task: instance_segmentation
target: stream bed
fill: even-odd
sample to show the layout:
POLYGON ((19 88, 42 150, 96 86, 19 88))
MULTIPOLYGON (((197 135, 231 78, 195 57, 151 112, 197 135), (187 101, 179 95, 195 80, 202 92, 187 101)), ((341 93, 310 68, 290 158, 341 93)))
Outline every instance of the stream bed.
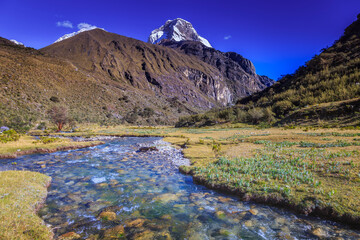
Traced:
POLYGON ((173 148, 159 138, 146 138, 135 137, 107 140, 106 144, 90 148, 52 153, 23 156, 16 159, 0 160, 0 170, 28 170, 40 172, 53 177, 46 204, 39 213, 46 223, 52 227, 56 238, 66 233, 73 232, 80 235, 82 239, 318 239, 319 237, 335 239, 360 239, 360 233, 339 224, 311 217, 300 216, 284 210, 263 205, 240 201, 235 197, 221 194, 193 183, 192 177, 179 173, 177 166, 188 162, 182 156, 180 151, 173 148), (136 152, 142 146, 154 146, 155 144, 160 151, 136 152))

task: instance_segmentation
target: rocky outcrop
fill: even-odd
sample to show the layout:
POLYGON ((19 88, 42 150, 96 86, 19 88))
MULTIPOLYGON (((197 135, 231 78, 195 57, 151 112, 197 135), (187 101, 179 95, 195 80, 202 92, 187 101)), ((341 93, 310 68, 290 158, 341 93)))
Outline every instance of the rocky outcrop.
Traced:
POLYGON ((220 73, 219 78, 223 79, 230 94, 226 96, 230 98, 228 102, 232 102, 262 90, 270 86, 275 82, 273 80, 265 76, 257 75, 253 63, 239 54, 232 52, 228 52, 224 53, 220 51, 205 46, 199 42, 193 41, 181 41, 179 42, 171 40, 163 40, 158 44, 175 49, 188 55, 197 57, 200 60, 216 68, 220 73))

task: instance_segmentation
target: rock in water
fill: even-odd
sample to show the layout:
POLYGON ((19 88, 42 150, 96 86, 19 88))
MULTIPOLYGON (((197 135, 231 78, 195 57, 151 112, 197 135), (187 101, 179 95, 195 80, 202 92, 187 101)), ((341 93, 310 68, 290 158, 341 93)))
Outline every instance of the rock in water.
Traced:
POLYGON ((99 219, 106 221, 112 221, 116 220, 116 213, 108 211, 104 211, 106 212, 101 212, 99 215, 99 219))
POLYGON ((321 228, 317 227, 318 228, 313 228, 315 229, 311 230, 311 234, 312 234, 320 239, 324 239, 327 238, 327 232, 321 228))
POLYGON ((80 235, 74 232, 70 232, 66 233, 62 235, 57 239, 61 240, 71 240, 80 239, 81 237, 80 235))
POLYGON ((143 152, 154 151, 158 151, 158 149, 154 146, 150 146, 152 147, 144 147, 138 148, 140 149, 136 152, 143 152))

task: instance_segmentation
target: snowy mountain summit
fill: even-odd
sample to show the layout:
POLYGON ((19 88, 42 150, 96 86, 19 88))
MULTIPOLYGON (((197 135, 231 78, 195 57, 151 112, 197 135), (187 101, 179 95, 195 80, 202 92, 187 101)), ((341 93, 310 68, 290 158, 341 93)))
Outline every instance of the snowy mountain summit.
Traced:
MULTIPOLYGON (((83 32, 88 31, 95 29, 97 29, 98 27, 83 23, 84 24, 79 24, 78 27, 80 29, 79 31, 67 34, 66 34, 58 39, 53 43, 56 43, 72 37, 78 34, 83 32)), ((98 28, 100 29, 104 30, 103 28, 98 28)))
POLYGON ((199 35, 193 27, 191 23, 181 18, 178 18, 173 20, 168 20, 164 25, 159 28, 152 31, 149 37, 148 41, 149 43, 158 44, 164 39, 175 41, 177 42, 186 40, 195 41, 201 42, 203 44, 207 47, 212 48, 209 41, 199 35))
POLYGON ((17 45, 24 46, 26 46, 24 44, 14 39, 9 40, 17 45))

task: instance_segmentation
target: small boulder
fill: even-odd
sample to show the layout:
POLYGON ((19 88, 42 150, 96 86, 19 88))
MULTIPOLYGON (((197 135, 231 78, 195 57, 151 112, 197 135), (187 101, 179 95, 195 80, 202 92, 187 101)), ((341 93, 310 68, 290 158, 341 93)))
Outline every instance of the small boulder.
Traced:
POLYGON ((256 209, 250 209, 249 212, 253 215, 257 215, 258 214, 258 210, 256 209))
POLYGON ((317 227, 318 228, 315 228, 311 230, 311 234, 312 234, 320 239, 324 239, 327 238, 327 232, 321 228, 317 227))
POLYGON ((150 146, 152 147, 143 147, 139 148, 137 152, 143 152, 154 151, 158 151, 158 149, 154 146, 150 146))

